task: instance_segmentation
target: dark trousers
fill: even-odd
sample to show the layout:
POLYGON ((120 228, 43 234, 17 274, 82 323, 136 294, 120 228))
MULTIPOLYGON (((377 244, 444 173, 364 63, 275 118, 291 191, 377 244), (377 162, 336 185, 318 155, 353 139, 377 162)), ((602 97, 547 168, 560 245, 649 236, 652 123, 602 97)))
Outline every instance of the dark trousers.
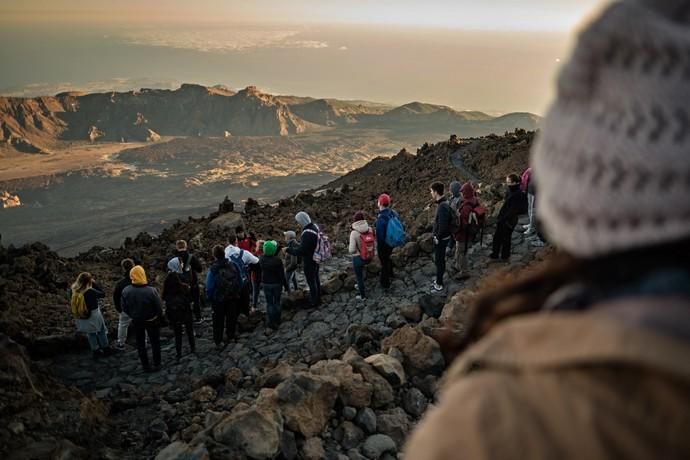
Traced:
POLYGON ((319 265, 314 262, 308 261, 310 262, 305 261, 304 268, 304 273, 307 283, 309 287, 310 297, 310 303, 312 307, 318 306, 320 303, 320 290, 319 265))
POLYGON ((182 345, 182 338, 183 326, 188 339, 192 354, 195 350, 195 342, 193 326, 191 317, 187 320, 182 322, 172 322, 175 338, 175 342, 176 352, 178 359, 181 355, 182 345))
POLYGON ((136 343, 139 357, 142 364, 145 369, 149 368, 149 364, 148 355, 146 347, 146 336, 147 334, 152 348, 153 362, 155 366, 160 366, 161 362, 160 329, 159 320, 156 319, 151 321, 137 320, 133 320, 132 323, 135 333, 136 343))
POLYGON ((269 326, 276 326, 280 323, 281 315, 281 305, 280 303, 283 286, 280 284, 262 284, 267 306, 267 321, 269 326))
POLYGON ((361 297, 364 298, 365 296, 364 273, 364 269, 368 263, 368 261, 364 261, 360 256, 354 256, 352 260, 354 272, 356 277, 358 290, 361 297))
POLYGON ((389 288, 391 284, 391 279, 393 276, 393 264, 391 258, 393 248, 383 243, 378 249, 378 254, 381 265, 380 282, 382 287, 389 288))
POLYGON ((299 288, 297 280, 297 274, 296 270, 286 271, 286 278, 288 282, 289 287, 291 283, 295 291, 299 288))
POLYGON ((200 291, 198 285, 193 283, 190 291, 191 299, 193 306, 194 318, 199 321, 201 317, 200 291))
POLYGON ((500 256, 501 259, 505 260, 509 259, 511 252, 511 246, 512 234, 514 227, 502 223, 498 223, 493 238, 493 246, 491 256, 493 258, 497 258, 500 256))
POLYGON ((220 344, 223 340, 223 333, 225 329, 226 341, 229 341, 234 338, 238 319, 240 312, 240 305, 241 299, 233 299, 232 301, 221 303, 213 303, 212 323, 213 327, 213 336, 215 344, 220 344))
POLYGON ((434 260, 436 268, 436 284, 443 287, 443 280, 446 268, 446 249, 451 239, 452 238, 447 238, 439 241, 435 244, 434 253, 434 260))
POLYGON ((259 299, 261 290, 261 284, 259 280, 253 279, 255 280, 251 280, 252 300, 252 307, 255 308, 258 306, 259 299))

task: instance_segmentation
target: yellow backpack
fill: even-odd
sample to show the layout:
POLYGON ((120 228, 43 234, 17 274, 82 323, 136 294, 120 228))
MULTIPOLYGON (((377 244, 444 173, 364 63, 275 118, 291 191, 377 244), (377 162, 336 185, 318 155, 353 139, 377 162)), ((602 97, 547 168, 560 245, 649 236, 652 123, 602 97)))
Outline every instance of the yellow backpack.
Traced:
POLYGON ((75 291, 72 291, 70 302, 72 316, 76 319, 88 319, 90 316, 90 312, 86 304, 84 293, 75 291))

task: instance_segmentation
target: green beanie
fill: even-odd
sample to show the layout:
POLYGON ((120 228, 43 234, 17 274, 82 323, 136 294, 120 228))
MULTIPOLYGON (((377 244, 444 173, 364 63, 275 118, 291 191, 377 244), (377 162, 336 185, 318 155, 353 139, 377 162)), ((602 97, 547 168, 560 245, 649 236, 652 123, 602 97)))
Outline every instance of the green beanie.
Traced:
POLYGON ((269 240, 264 242, 263 247, 263 253, 268 256, 272 256, 276 254, 277 250, 277 242, 273 240, 269 240))

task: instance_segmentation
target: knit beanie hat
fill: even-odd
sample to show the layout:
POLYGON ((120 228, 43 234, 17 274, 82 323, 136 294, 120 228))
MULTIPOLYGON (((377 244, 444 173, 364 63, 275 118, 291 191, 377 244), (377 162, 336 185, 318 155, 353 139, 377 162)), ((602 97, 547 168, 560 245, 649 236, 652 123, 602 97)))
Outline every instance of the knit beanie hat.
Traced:
POLYGON ((551 241, 576 257, 589 258, 690 237, 690 43, 690 0, 625 0, 613 4, 581 33, 573 55, 562 70, 557 83, 557 97, 547 113, 531 159, 539 194, 537 212, 551 241))
POLYGON ((300 211, 295 215, 295 219, 300 226, 303 227, 311 223, 311 219, 309 215, 305 212, 304 211, 300 211))
POLYGON ((268 256, 272 256, 276 254, 278 245, 276 241, 272 240, 268 240, 266 241, 265 241, 262 248, 263 250, 264 255, 268 256))
POLYGON ((378 205, 383 206, 389 206, 391 201, 391 199, 389 195, 384 193, 380 195, 378 199, 378 205))
POLYGON ((365 220, 365 216, 363 211, 358 211, 354 214, 353 219, 353 221, 356 222, 360 221, 365 220))
POLYGON ((461 186, 460 182, 456 181, 454 181, 450 183, 449 189, 451 193, 454 197, 456 197, 460 196, 461 186))
POLYGON ((142 266, 138 265, 132 268, 129 274, 131 281, 133 285, 147 285, 147 279, 146 274, 142 266))

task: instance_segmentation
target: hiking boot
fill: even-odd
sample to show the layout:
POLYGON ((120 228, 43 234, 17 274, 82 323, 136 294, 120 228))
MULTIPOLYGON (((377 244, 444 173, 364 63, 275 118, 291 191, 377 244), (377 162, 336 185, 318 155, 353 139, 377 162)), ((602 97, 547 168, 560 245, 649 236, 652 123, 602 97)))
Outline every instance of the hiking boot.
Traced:
POLYGON ((532 227, 528 227, 523 233, 523 235, 527 236, 536 233, 536 229, 532 227))
POLYGON ((366 296, 356 295, 355 299, 359 301, 362 301, 366 299, 366 296))
POLYGON ((120 351, 125 351, 126 349, 126 345, 123 343, 119 343, 119 342, 114 345, 115 350, 120 351))
POLYGON ((431 288, 432 292, 441 292, 444 290, 444 286, 443 285, 439 285, 434 281, 431 288))

